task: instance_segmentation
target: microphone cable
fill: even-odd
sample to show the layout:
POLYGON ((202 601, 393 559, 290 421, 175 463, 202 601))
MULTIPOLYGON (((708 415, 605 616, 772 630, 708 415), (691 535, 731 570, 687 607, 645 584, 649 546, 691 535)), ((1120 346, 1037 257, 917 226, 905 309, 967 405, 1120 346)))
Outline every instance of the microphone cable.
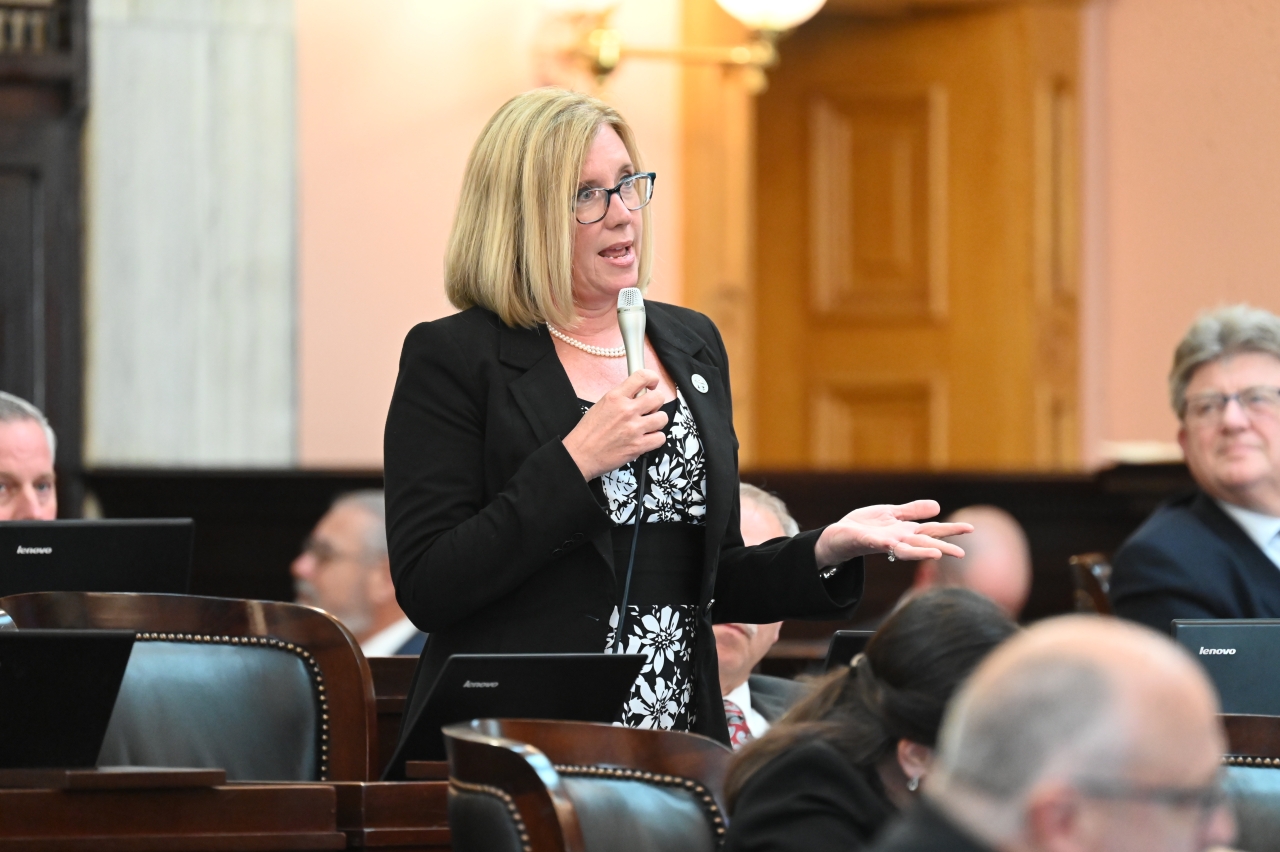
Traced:
POLYGON ((635 525, 625 577, 624 586, 624 593, 619 613, 618 627, 615 637, 614 654, 622 654, 623 629, 625 625, 632 577, 637 549, 638 538, 641 524, 641 517, 643 505, 643 494, 646 480, 647 460, 647 453, 640 455, 638 460, 640 468, 639 474, 637 479, 635 525))

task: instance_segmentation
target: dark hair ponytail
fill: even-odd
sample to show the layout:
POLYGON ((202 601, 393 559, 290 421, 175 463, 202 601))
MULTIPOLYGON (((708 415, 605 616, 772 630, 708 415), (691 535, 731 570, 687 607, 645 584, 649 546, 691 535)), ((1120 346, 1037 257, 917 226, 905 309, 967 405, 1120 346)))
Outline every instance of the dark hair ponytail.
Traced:
POLYGON ((883 623, 851 667, 843 667, 816 680, 814 691, 798 704, 764 736, 747 744, 735 757, 726 780, 726 796, 731 811, 743 786, 756 771, 795 745, 813 739, 825 739, 856 766, 870 768, 904 738, 933 748, 945 706, 955 689, 989 651, 1017 630, 1016 625, 991 600, 963 588, 945 588, 928 591, 909 600, 883 623))

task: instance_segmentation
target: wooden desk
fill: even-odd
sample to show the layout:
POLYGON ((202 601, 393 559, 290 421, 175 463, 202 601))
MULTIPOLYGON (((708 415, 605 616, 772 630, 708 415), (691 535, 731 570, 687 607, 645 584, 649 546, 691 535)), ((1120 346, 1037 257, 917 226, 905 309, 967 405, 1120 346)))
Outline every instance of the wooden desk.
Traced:
POLYGON ((381 852, 418 852, 422 850, 441 852, 450 848, 447 805, 448 782, 444 781, 403 781, 399 782, 341 782, 333 784, 337 797, 337 827, 346 834, 349 849, 375 849, 381 852))
POLYGON ((375 776, 380 778, 398 741, 402 718, 409 687, 419 658, 411 656, 368 657, 374 687, 377 717, 378 751, 375 776))
MULTIPOLYGON (((148 781, 137 771, 50 779, 48 788, 10 787, 0 789, 0 852, 202 852, 275 852, 279 850, 338 850, 346 847, 348 837, 336 828, 336 791, 328 784, 296 784, 193 786, 191 778, 164 778, 161 771, 148 781)), ((6 783, 20 783, 11 776, 6 783)))

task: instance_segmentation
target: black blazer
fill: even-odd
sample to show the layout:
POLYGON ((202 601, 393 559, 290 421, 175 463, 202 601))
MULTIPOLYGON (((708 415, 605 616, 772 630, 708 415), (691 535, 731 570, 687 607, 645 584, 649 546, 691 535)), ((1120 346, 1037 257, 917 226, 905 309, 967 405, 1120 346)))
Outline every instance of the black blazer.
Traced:
MULTIPOLYGON (((398 600, 408 617, 430 636, 410 690, 402 734, 411 728, 444 661, 454 653, 603 652, 619 583, 613 562, 610 518, 561 442, 582 418, 578 400, 546 329, 512 329, 487 310, 474 308, 412 329, 406 338, 385 432, 384 462, 389 550, 398 600)), ((848 618, 862 591, 862 560, 853 560, 827 581, 819 578, 813 553, 819 530, 744 548, 739 531, 738 471, 726 353, 718 331, 708 318, 691 310, 648 301, 646 330, 656 353, 688 403, 703 439, 708 481, 705 548, 700 593, 695 692, 696 731, 729 742, 719 689, 712 620, 763 623, 798 617, 848 618), (697 373, 709 388, 700 393, 691 382, 697 373)))
POLYGON ((1126 542, 1114 556, 1110 596, 1117 615, 1142 623, 1168 635, 1172 619, 1280 618, 1280 567, 1276 566, 1242 529, 1213 499, 1199 491, 1161 506, 1126 542))
POLYGON ((881 790, 878 778, 873 779, 824 740, 814 739, 784 751, 756 771, 739 792, 729 823, 724 852, 849 852, 866 846, 895 811, 881 790))
POLYGON ((890 824, 872 847, 873 852, 993 852, 986 845, 963 830, 924 797, 918 804, 904 813, 890 824))

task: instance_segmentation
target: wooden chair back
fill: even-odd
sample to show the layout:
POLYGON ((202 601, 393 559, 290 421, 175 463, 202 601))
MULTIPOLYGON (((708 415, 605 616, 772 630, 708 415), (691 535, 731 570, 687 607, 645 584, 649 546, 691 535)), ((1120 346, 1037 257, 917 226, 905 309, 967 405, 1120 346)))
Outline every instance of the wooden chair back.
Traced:
POLYGON ((1243 714, 1224 714, 1220 716, 1228 741, 1228 748, 1225 763, 1235 766, 1258 766, 1280 768, 1280 717, 1243 714))
POLYGON ((1112 569, 1107 555, 1100 553, 1086 553, 1070 557, 1069 561, 1075 589, 1074 595, 1076 612, 1110 615, 1114 614, 1109 597, 1109 587, 1112 569))
MULTIPOLYGON (((733 752, 718 742, 695 734, 635 729, 592 723, 533 720, 494 720, 488 718, 443 728, 449 755, 451 801, 460 793, 484 793, 500 801, 515 822, 522 852, 597 852, 584 833, 579 807, 565 780, 582 778, 639 782, 686 793, 703 811, 709 844, 717 848, 726 830, 724 782, 733 752)), ((626 838, 615 838, 610 848, 627 849, 626 838)), ((458 842, 462 837, 454 826, 455 849, 466 852, 458 842)))
POLYGON ((373 767, 378 755, 374 691, 369 666, 350 631, 322 610, 290 603, 161 594, 38 592, 0 598, 0 608, 10 615, 18 628, 125 629, 136 631, 139 641, 180 642, 271 647, 294 654, 308 667, 319 702, 320 776, 322 780, 366 781, 377 777, 373 767))

